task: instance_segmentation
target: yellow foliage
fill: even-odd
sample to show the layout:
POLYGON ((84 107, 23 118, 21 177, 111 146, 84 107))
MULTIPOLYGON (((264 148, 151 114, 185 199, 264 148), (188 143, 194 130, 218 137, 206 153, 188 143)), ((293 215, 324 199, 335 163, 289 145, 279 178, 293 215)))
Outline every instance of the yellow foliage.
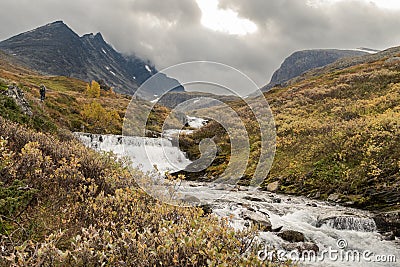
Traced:
POLYGON ((85 104, 81 113, 85 122, 86 122, 88 129, 94 132, 98 133, 111 132, 114 130, 120 129, 122 121, 117 111, 112 109, 110 110, 105 109, 100 103, 95 101, 89 104, 85 104))
POLYGON ((100 97, 100 87, 99 83, 93 80, 92 80, 91 84, 87 84, 86 90, 86 94, 91 97, 96 98, 100 97))

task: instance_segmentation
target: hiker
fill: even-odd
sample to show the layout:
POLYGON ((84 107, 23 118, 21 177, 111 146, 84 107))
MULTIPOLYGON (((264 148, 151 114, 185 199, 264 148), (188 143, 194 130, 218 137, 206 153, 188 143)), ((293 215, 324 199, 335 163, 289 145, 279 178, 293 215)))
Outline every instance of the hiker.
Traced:
POLYGON ((40 100, 43 102, 45 98, 46 91, 46 87, 42 84, 40 87, 40 100))

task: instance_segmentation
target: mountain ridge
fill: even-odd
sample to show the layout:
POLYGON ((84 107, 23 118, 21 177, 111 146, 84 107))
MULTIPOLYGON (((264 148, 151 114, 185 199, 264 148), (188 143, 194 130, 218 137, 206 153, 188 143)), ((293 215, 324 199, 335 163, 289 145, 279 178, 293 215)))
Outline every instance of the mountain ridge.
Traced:
MULTIPOLYGON (((93 80, 103 80, 108 84, 113 87, 116 92, 130 94, 132 95, 142 83, 155 74, 159 73, 153 64, 148 60, 144 60, 133 55, 129 56, 124 55, 115 50, 112 46, 105 41, 101 33, 91 33, 80 36, 76 33, 66 24, 62 21, 56 21, 26 32, 21 33, 5 40, 0 43, 0 49, 13 56, 31 68, 44 74, 66 76, 88 81, 93 80)), ((178 91, 184 91, 184 89, 177 80, 170 78, 163 74, 158 76, 161 81, 173 86, 178 91)), ((150 95, 156 94, 160 94, 163 88, 160 85, 155 88, 148 88, 150 95)))

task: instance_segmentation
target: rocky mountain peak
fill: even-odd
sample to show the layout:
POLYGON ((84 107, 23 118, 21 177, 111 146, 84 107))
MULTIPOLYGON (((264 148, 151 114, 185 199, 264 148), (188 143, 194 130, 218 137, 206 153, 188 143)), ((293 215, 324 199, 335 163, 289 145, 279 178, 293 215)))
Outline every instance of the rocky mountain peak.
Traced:
POLYGON ((24 35, 29 34, 29 33, 34 35, 37 34, 48 34, 53 35, 62 34, 66 34, 71 35, 75 37, 79 37, 71 28, 62 21, 57 21, 50 23, 27 32, 21 34, 24 35))
MULTIPOLYGON (((87 81, 96 80, 102 80, 110 86, 117 92, 129 94, 133 94, 140 85, 149 78, 158 72, 152 63, 148 60, 140 58, 136 56, 124 56, 107 43, 100 32, 96 33, 85 34, 81 37, 77 34, 62 21, 56 21, 10 38, 4 41, 0 42, 0 49, 15 57, 29 67, 44 74, 66 76, 72 77, 87 81)), ((180 91, 184 90, 177 80, 165 76, 162 80, 162 84, 154 89, 150 89, 149 95, 157 94, 161 95, 163 89, 169 87, 172 83, 180 91), (167 86, 164 86, 164 81, 167 86)))
POLYGON ((101 33, 99 32, 97 33, 96 33, 94 37, 98 40, 101 41, 105 42, 103 37, 101 33))
POLYGON ((283 85, 290 80, 301 75, 309 70, 325 66, 334 62, 340 59, 345 58, 367 55, 367 51, 353 50, 325 49, 313 49, 311 50, 307 50, 297 51, 293 53, 288 57, 284 60, 279 69, 275 71, 271 79, 270 83, 263 88, 263 90, 268 90, 275 86, 279 85, 283 85))

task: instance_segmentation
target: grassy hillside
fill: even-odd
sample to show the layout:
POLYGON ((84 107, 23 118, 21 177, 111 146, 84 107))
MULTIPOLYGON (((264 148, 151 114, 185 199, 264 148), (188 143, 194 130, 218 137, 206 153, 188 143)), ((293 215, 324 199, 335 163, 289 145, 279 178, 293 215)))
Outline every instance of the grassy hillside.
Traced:
MULTIPOLYGON (((68 77, 56 76, 47 76, 39 74, 25 68, 17 62, 12 57, 0 52, 0 90, 6 90, 9 85, 15 85, 22 89, 26 98, 34 115, 30 116, 23 115, 20 109, 10 99, 5 96, 0 94, 0 103, 3 103, 4 108, 0 107, 2 116, 11 120, 29 125, 36 129, 44 131, 53 132, 60 128, 67 129, 73 131, 83 131, 95 133, 104 133, 121 134, 124 115, 127 107, 131 100, 131 96, 114 93, 111 91, 101 90, 100 97, 91 97, 86 91, 87 82, 68 77), (47 87, 46 98, 44 102, 40 102, 39 88, 42 83, 47 87)), ((148 126, 148 130, 159 132, 161 131, 162 119, 168 116, 169 109, 160 106, 156 106, 150 116, 148 126)), ((148 109, 150 103, 143 101, 137 100, 129 106, 133 110, 131 114, 140 117, 144 116, 143 110, 148 109)))
MULTIPOLYGON (((324 199, 333 194, 343 202, 365 208, 398 208, 400 203, 400 61, 381 57, 374 61, 327 73, 304 80, 284 88, 276 88, 265 94, 274 113, 277 132, 277 149, 273 166, 263 185, 264 186, 271 182, 279 181, 279 192, 307 195, 324 199)), ((218 157, 205 173, 209 177, 216 177, 225 170, 229 157, 229 138, 220 126, 213 122, 191 136, 182 137, 183 146, 194 159, 200 155, 196 146, 203 137, 213 137, 219 146, 218 157)), ((244 182, 254 173, 256 160, 260 153, 258 144, 260 135, 251 125, 255 122, 249 109, 241 103, 233 103, 232 107, 236 110, 248 127, 251 145, 251 160, 248 165, 244 182)), ((199 116, 203 111, 198 111, 199 116)))

